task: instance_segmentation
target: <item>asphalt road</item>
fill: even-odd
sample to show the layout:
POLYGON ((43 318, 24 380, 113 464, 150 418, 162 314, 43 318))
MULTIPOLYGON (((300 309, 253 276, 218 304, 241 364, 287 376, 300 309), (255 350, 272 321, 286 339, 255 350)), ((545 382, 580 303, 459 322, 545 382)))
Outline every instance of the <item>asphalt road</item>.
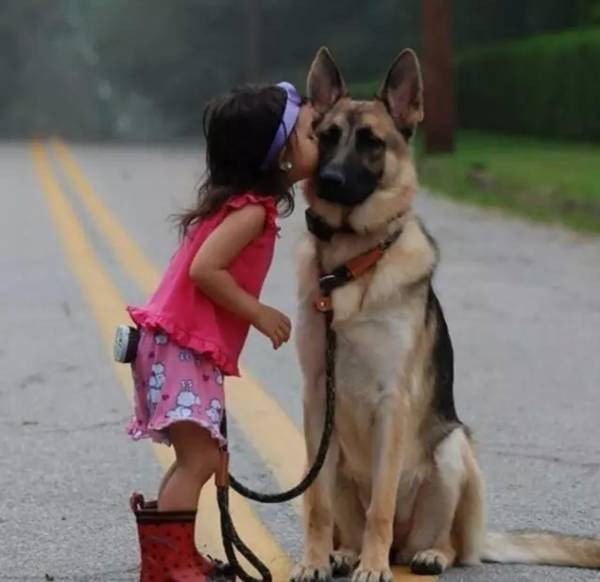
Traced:
MULTIPOLYGON (((71 167, 64 149, 49 144, 7 143, 0 145, 0 365, 3 372, 0 393, 0 580, 136 581, 138 549, 127 497, 135 488, 152 495, 169 456, 146 443, 128 443, 123 430, 130 411, 128 375, 111 363, 107 349, 114 320, 125 319, 122 303, 142 301, 176 246, 176 233, 166 218, 189 202, 202 169, 201 151, 187 147, 143 147, 70 145, 71 167)), ((487 484, 490 529, 539 528, 591 535, 600 533, 600 240, 581 237, 557 228, 537 226, 497 214, 454 204, 423 193, 417 206, 443 251, 436 286, 447 316, 456 352, 456 391, 459 414, 475 431, 487 484)), ((251 381, 230 386, 228 396, 233 415, 234 471, 259 487, 277 487, 292 482, 302 464, 300 391, 301 381, 292 344, 274 354, 264 339, 253 334, 242 359, 251 381)), ((250 510, 240 505, 239 518, 280 573, 301 555, 301 528, 296 506, 250 510)), ((282 222, 282 235, 263 299, 294 316, 294 248, 303 230, 300 198, 296 214, 282 222)), ((598 571, 487 564, 479 568, 453 570, 442 577, 447 581, 560 582, 600 580, 598 571)))

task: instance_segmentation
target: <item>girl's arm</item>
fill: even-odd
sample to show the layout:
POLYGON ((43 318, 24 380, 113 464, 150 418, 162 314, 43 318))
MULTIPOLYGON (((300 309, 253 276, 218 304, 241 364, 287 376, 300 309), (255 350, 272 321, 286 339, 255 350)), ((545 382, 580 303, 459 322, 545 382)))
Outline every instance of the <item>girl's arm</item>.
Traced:
POLYGON ((265 208, 261 205, 251 204, 229 214, 225 219, 209 236, 195 255, 189 270, 189 275, 200 290, 213 301, 224 308, 249 322, 264 334, 269 337, 276 349, 289 339, 291 324, 288 318, 278 311, 262 304, 253 296, 241 288, 227 270, 230 264, 249 243, 263 232, 266 214, 265 208))

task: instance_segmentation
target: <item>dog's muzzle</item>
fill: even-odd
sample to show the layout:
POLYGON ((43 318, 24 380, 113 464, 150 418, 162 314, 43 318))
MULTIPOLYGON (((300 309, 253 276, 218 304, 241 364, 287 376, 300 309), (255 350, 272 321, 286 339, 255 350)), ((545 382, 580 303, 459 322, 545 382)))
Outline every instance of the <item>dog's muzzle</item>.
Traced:
POLYGON ((359 205, 365 201, 375 190, 377 186, 377 177, 364 168, 344 168, 341 166, 330 166, 323 167, 319 173, 318 188, 318 197, 329 202, 342 206, 349 207, 354 207, 359 205))

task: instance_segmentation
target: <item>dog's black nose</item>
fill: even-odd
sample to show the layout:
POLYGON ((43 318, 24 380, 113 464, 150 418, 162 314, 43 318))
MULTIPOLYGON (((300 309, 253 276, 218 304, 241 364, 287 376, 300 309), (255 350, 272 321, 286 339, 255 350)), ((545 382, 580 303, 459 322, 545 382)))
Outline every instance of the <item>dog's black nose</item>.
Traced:
POLYGON ((338 187, 344 186, 345 182, 345 176, 343 171, 341 167, 335 166, 327 166, 321 170, 319 176, 322 183, 324 187, 330 186, 331 187, 338 187))

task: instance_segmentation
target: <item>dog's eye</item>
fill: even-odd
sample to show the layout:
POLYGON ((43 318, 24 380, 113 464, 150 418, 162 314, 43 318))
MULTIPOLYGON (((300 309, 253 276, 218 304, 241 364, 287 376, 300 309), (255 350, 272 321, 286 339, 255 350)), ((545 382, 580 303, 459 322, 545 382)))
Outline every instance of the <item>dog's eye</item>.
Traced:
POLYGON ((370 127, 361 127, 356 132, 356 140, 358 148, 367 149, 372 149, 381 148, 385 146, 385 142, 374 134, 370 127))
POLYGON ((331 147, 337 144, 341 136, 341 128, 336 125, 331 125, 319 133, 319 137, 320 141, 323 145, 331 147))

